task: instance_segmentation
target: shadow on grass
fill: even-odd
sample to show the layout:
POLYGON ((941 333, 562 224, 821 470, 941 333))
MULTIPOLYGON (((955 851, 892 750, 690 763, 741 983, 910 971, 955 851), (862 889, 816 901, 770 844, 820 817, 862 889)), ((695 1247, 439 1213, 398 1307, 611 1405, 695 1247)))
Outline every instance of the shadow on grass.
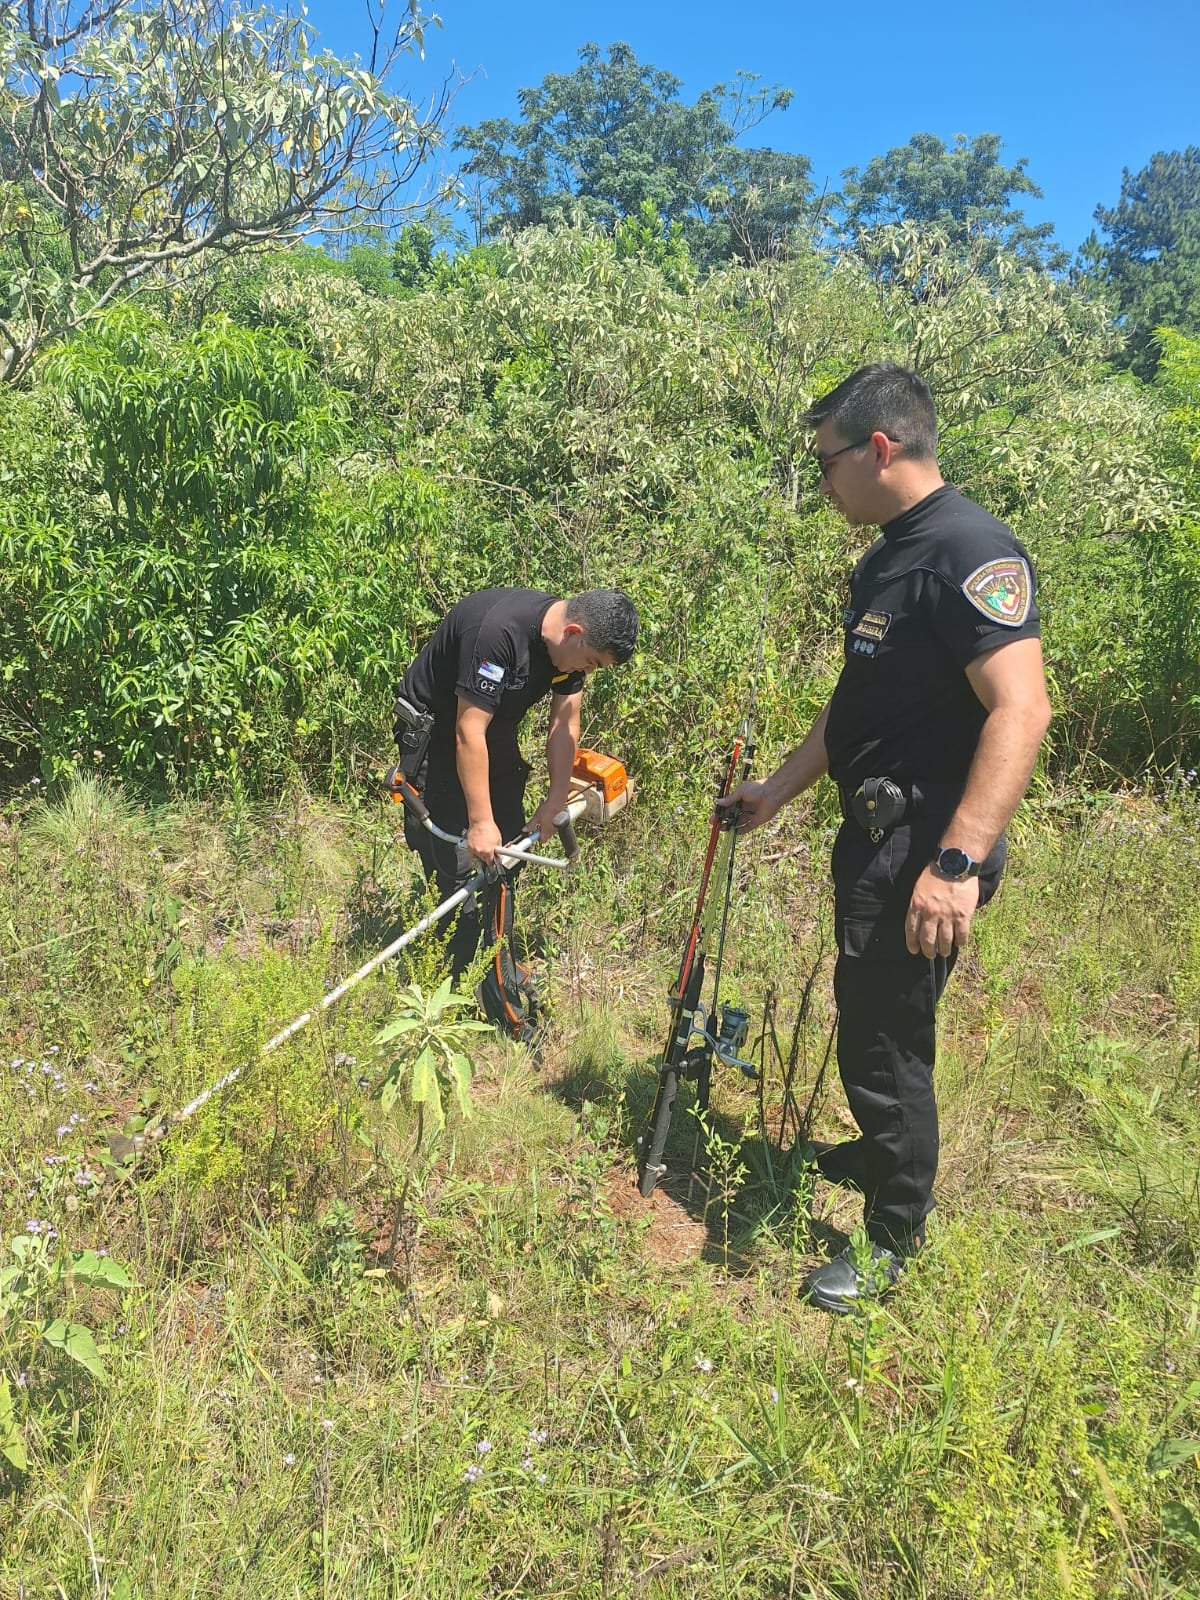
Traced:
MULTIPOLYGON (((736 1276, 747 1276, 761 1266, 760 1243, 765 1234, 786 1241, 807 1255, 836 1254, 848 1243, 848 1234, 812 1214, 813 1174, 803 1168, 798 1142, 784 1149, 771 1134, 743 1136, 743 1122, 709 1100, 706 1140, 695 1115, 695 1086, 687 1082, 680 1087, 664 1156, 667 1170, 655 1190, 706 1236, 699 1258, 736 1276)), ((631 1189, 636 1190, 636 1164, 640 1138, 647 1137, 657 1081, 655 1059, 636 1069, 612 1050, 584 1050, 559 1077, 545 1079, 545 1088, 581 1118, 600 1107, 622 1132, 619 1160, 631 1189)), ((637 1198, 648 1214, 663 1200, 637 1198)), ((777 1111, 765 1117, 769 1129, 778 1124, 777 1111)))

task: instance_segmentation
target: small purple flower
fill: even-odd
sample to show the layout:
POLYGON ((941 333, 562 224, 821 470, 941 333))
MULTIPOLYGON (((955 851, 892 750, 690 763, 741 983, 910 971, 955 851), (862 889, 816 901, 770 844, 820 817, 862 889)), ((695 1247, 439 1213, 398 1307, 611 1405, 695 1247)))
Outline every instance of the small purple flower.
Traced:
POLYGON ((493 1448, 491 1441, 485 1437, 476 1443, 476 1452, 481 1456, 487 1455, 493 1448))
POLYGON ((478 1480, 482 1470, 480 1466, 472 1464, 465 1469, 463 1475, 463 1481, 468 1484, 473 1484, 478 1480))
POLYGON ((532 1456, 526 1454, 521 1461, 521 1466, 523 1470, 527 1472, 532 1471, 534 1463, 532 1456))
POLYGON ((544 1445, 548 1439, 548 1433, 546 1429, 541 1429, 531 1428, 528 1433, 528 1438, 533 1444, 540 1445, 544 1445))
POLYGON ((71 1131, 70 1125, 59 1125, 56 1129, 56 1136, 60 1139, 68 1135, 71 1131))
POLYGON ((713 1363, 711 1359, 704 1356, 697 1356, 693 1363, 694 1368, 702 1374, 710 1374, 713 1368, 713 1363))
POLYGON ((772 1386, 769 1392, 771 1403, 778 1406, 780 1398, 779 1390, 776 1387, 772 1386))
POLYGON ((28 1372, 23 1370, 16 1373, 15 1381, 18 1387, 24 1389, 28 1387, 28 1372))

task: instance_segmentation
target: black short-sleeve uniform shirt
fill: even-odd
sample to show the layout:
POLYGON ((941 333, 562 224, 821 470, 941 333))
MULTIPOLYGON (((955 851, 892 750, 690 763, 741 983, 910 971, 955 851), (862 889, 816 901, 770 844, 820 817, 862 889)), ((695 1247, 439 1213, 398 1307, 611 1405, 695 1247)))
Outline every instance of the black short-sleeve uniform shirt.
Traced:
POLYGON ((1012 640, 1040 636, 1034 579, 1027 553, 1007 527, 949 485, 944 485, 888 525, 853 570, 845 616, 844 665, 831 700, 825 738, 831 776, 844 787, 856 788, 867 777, 888 776, 901 783, 964 784, 986 714, 963 670, 972 660, 1012 640))
MULTIPOLYGON (((904 922, 915 881, 936 850, 966 779, 986 714, 964 671, 971 661, 1013 639, 1039 636, 1039 622, 1029 557, 1007 527, 947 484, 889 524, 853 570, 845 619, 844 665, 830 703, 825 735, 830 773, 848 796, 867 777, 887 777, 923 792, 922 809, 875 840, 854 822, 845 822, 834 846, 835 922, 839 950, 850 956, 906 961, 904 922)), ((1003 835, 980 868, 980 905, 994 893, 1005 863, 1003 835)))
POLYGON ((541 635, 542 622, 555 597, 535 589, 506 587, 481 590, 455 603, 404 675, 400 692, 413 703, 435 714, 431 752, 453 748, 458 698, 493 714, 488 730, 488 747, 516 749, 516 728, 527 711, 549 693, 568 695, 583 689, 583 673, 560 674, 552 662, 541 635))

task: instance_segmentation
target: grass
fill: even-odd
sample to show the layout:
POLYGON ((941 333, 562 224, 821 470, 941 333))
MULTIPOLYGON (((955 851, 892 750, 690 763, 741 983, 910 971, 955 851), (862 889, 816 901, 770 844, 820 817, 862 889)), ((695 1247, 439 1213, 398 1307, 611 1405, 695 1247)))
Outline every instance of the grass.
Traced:
MULTIPOLYGON (((400 982, 432 977, 434 950, 366 984, 131 1166, 107 1159, 105 1134, 170 1111, 240 1060, 385 940, 419 896, 386 817, 295 798, 270 810, 192 805, 157 814, 100 785, 46 808, 12 804, 1 826, 0 1271, 31 1220, 58 1231, 51 1251, 106 1249, 136 1280, 128 1292, 64 1278, 0 1322, 0 1357, 28 1470, 0 1466, 0 1596, 174 1597, 795 1596, 797 1600, 1180 1599, 1200 1594, 1200 1241, 1196 804, 1186 793, 1042 801, 1023 815, 1011 872, 945 1000, 939 1073, 945 1142, 932 1244, 891 1299, 862 1318, 829 1320, 797 1298, 804 1271, 856 1221, 851 1198, 818 1187, 811 1233, 778 1147, 779 1072, 766 1090, 764 1143, 753 1086, 723 1076, 713 1099, 711 1162, 687 1192, 695 1123, 682 1113, 668 1153, 679 1178, 646 1205, 632 1187, 633 1141, 645 1118, 685 904, 664 862, 639 853, 633 830, 589 846, 592 865, 570 883, 531 878, 522 893, 529 930, 540 929, 556 1018, 541 1068, 489 1037, 477 1051, 472 1120, 457 1120, 408 1195, 395 1257, 387 1251, 413 1125, 379 1112, 374 1032, 393 1012, 400 982), (35 1334, 55 1316, 93 1329, 108 1379, 94 1379, 35 1334)), ((759 1019, 771 985, 785 1056, 795 1031, 796 1093, 808 1099, 833 1025, 823 825, 786 822, 743 852, 729 988, 759 1019)), ((837 1137, 845 1116, 835 1079, 817 1097, 817 1131, 837 1137)))

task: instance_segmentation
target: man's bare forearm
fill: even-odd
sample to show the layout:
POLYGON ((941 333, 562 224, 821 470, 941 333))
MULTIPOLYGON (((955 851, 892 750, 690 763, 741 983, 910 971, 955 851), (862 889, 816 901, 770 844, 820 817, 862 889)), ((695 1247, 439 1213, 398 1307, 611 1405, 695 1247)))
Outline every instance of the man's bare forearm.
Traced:
POLYGON ((485 736, 460 725, 456 732, 456 768, 466 804, 469 825, 493 820, 490 792, 490 769, 489 754, 485 736))
POLYGON ((828 770, 828 758, 825 745, 825 730, 829 713, 828 702, 802 742, 766 781, 766 791, 773 809, 778 809, 818 781, 828 770))
POLYGON ((984 859, 999 839, 1025 793, 1047 725, 1047 717, 1039 706, 1021 704, 995 707, 985 720, 961 800, 943 834, 943 841, 965 851, 976 860, 984 859))
POLYGON ((559 809, 566 804, 570 794, 570 785, 578 748, 579 729, 578 712, 573 716, 555 718, 547 734, 546 753, 549 783, 548 798, 559 809))

